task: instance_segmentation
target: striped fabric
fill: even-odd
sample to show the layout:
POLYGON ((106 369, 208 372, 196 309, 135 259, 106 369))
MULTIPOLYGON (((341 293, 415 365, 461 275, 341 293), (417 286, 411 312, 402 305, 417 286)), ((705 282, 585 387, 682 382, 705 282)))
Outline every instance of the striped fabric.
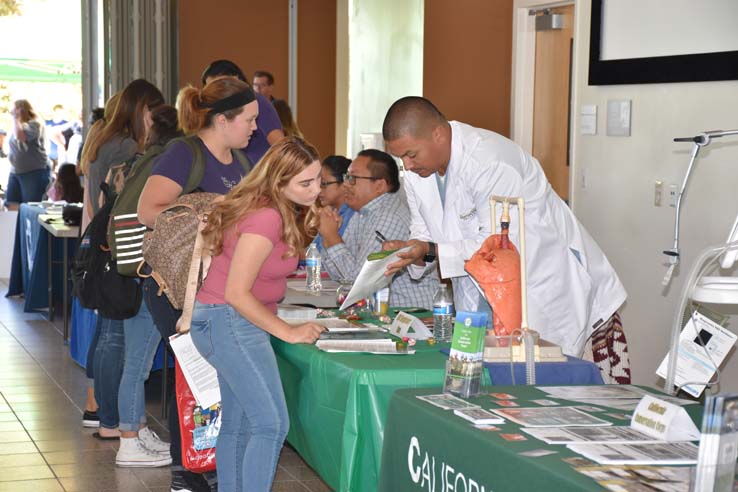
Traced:
POLYGON ((117 265, 136 264, 143 262, 142 246, 143 242, 144 234, 147 228, 139 222, 136 213, 132 213, 113 216, 110 231, 110 241, 115 242, 116 258, 117 265))

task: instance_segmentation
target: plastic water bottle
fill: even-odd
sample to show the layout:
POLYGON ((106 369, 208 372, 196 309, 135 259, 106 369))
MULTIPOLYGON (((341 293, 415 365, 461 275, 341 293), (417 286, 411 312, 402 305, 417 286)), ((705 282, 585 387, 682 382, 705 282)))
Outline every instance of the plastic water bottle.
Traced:
POLYGON ((313 293, 320 294, 322 285, 321 284, 321 256, 317 246, 312 242, 306 252, 306 283, 307 291, 313 293))
POLYGON ((447 342, 451 341, 453 328, 454 312, 453 298, 446 284, 441 284, 435 294, 433 300, 433 315, 434 325, 433 334, 436 342, 447 342))

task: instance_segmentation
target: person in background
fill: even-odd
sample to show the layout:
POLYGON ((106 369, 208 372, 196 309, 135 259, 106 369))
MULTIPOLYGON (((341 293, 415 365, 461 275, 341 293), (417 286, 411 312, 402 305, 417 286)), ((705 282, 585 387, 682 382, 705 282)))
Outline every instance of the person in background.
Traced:
MULTIPOLYGON (((269 148, 271 146, 283 139, 285 135, 280 122, 278 114, 267 98, 254 90, 258 108, 258 116, 256 122, 256 130, 251 137, 248 146, 243 149, 252 164, 256 165, 269 148)), ((245 75, 235 63, 229 60, 220 59, 208 64, 201 77, 203 87, 212 79, 224 75, 236 77, 248 85, 245 75)))
MULTIPOLYGON (((220 76, 211 80, 199 90, 189 86, 181 90, 178 97, 179 119, 180 126, 187 135, 197 135, 205 156, 205 173, 198 187, 204 192, 225 194, 237 185, 247 173, 234 154, 247 146, 256 129, 256 123, 260 106, 247 83, 231 76, 220 76)), ((138 216, 140 223, 153 228, 160 212, 177 200, 185 186, 193 161, 193 153, 185 142, 172 143, 159 157, 139 199, 138 216)), ((210 490, 210 481, 214 482, 215 476, 197 474, 185 470, 182 465, 180 428, 175 395, 173 391, 169 415, 170 453, 172 458, 171 477, 171 492, 210 490)), ((159 286, 152 277, 144 279, 143 288, 144 301, 163 339, 168 341, 170 336, 176 333, 176 324, 182 312, 172 306, 165 295, 159 295, 159 286)))
POLYGON ((15 100, 11 113, 14 123, 14 127, 9 140, 9 159, 11 166, 6 192, 6 204, 9 210, 17 210, 20 203, 41 201, 51 179, 50 163, 45 150, 45 138, 44 125, 38 118, 30 103, 24 99, 15 100))
MULTIPOLYGON (((169 443, 163 442, 159 437, 147 424, 144 384, 150 373, 156 351, 161 341, 161 336, 155 325, 146 303, 142 302, 137 315, 123 321, 124 335, 124 361, 118 396, 118 407, 120 438, 120 444, 116 457, 116 465, 122 467, 155 467, 168 465, 172 462, 169 443)), ((163 147, 172 139, 183 135, 178 130, 178 114, 174 107, 162 104, 151 111, 152 125, 148 133, 145 145, 146 152, 153 146, 163 147)))
MULTIPOLYGON (((83 150, 81 167, 87 171, 88 180, 84 190, 87 214, 83 212, 83 222, 85 216, 91 217, 99 211, 101 194, 100 187, 112 165, 129 160, 143 151, 148 131, 152 124, 150 110, 165 103, 160 90, 145 79, 138 79, 129 83, 120 93, 111 116, 100 130, 89 137, 83 150)), ((114 320, 98 316, 96 333, 89 349, 93 353, 88 358, 88 368, 92 368, 95 400, 99 407, 96 414, 87 409, 83 416, 83 426, 99 426, 99 431, 93 435, 99 439, 119 439, 118 395, 124 360, 124 325, 122 320, 114 320)))
POLYGON ((292 110, 286 101, 282 99, 274 99, 272 103, 279 117, 284 132, 287 137, 294 136, 299 138, 303 138, 303 135, 293 117, 292 110))
MULTIPOLYGON (((383 135, 389 151, 402 160, 405 168, 404 184, 412 218, 411 241, 390 241, 384 245, 390 249, 411 245, 412 250, 400 254, 401 260, 388 266, 387 276, 406 268, 415 279, 440 267, 442 277, 452 279, 456 310, 490 312, 490 307, 465 270, 464 265, 491 234, 489 199, 491 195, 525 198, 526 256, 529 322, 544 339, 560 345, 565 354, 580 357, 587 338, 595 331, 617 321, 617 310, 626 299, 626 291, 604 253, 574 215, 570 208, 553 190, 537 160, 512 141, 496 133, 455 121, 448 121, 432 102, 422 97, 408 96, 398 100, 390 106, 383 124, 383 135)), ((518 226, 510 226, 510 240, 518 246, 518 226)), ((510 222, 515 225, 519 221, 517 207, 510 207, 510 222)))
POLYGON ((263 158, 263 163, 240 182, 210 214, 203 236, 213 255, 209 273, 197 295, 191 328, 192 341, 203 357, 216 369, 221 392, 222 420, 216 451, 219 491, 270 491, 280 452, 289 427, 289 417, 276 359, 270 340, 270 335, 289 343, 314 343, 325 328, 310 321, 294 328, 276 316, 278 302, 284 297, 288 275, 295 270, 302 245, 315 231, 317 220, 315 202, 320 190, 320 165, 316 148, 295 137, 286 139, 272 147, 263 158))
MULTIPOLYGON (((88 350, 85 367, 88 380, 87 398, 84 409, 83 416, 83 426, 93 428, 99 427, 99 418, 97 414, 98 405, 95 399, 93 370, 95 350, 91 349, 97 342, 98 332, 96 328, 95 335, 88 350)), ((97 108, 92 111, 90 128, 87 138, 87 142, 92 142, 98 137, 105 125, 105 122, 111 118, 117 104, 120 93, 120 91, 109 98, 105 105, 104 111, 97 111, 103 108, 97 108)), ((84 231, 90 223, 91 217, 88 210, 89 205, 89 193, 83 192, 83 210, 81 228, 84 231)), ((88 161, 84 159, 84 146, 79 165, 76 168, 78 176, 87 177, 89 165, 88 161)), ((89 186, 89 179, 85 185, 89 186)))
POLYGON ((62 104, 58 104, 53 107, 53 114, 51 119, 45 121, 48 137, 49 135, 49 150, 48 154, 49 158, 52 162, 53 169, 55 170, 59 162, 66 162, 66 141, 64 135, 60 132, 52 131, 56 127, 65 126, 68 122, 65 118, 65 112, 62 104))
MULTIPOLYGON (((340 220, 338 234, 342 236, 351 218, 354 214, 354 210, 345 203, 346 197, 346 187, 344 183, 344 176, 351 164, 351 160, 343 156, 335 155, 326 157, 323 161, 321 172, 321 191, 319 197, 319 203, 322 208, 327 208, 338 213, 340 220)), ((319 233, 314 241, 319 250, 323 252, 323 238, 319 233)))
POLYGON ((0 158, 6 158, 7 156, 4 149, 6 145, 4 145, 7 134, 6 130, 2 129, 0 129, 0 158))
POLYGON ((64 163, 57 170, 57 176, 47 192, 49 200, 56 201, 65 201, 68 203, 81 203, 83 199, 83 195, 84 191, 76 172, 76 165, 69 163, 64 163))
MULTIPOLYGON (((399 170, 397 164, 389 154, 375 149, 368 149, 360 152, 350 165, 344 178, 346 189, 346 204, 356 212, 343 233, 339 235, 340 217, 336 211, 324 208, 320 212, 320 232, 323 237, 324 252, 322 256, 322 264, 335 281, 354 281, 368 255, 381 250, 384 238, 409 238, 410 228, 410 212, 400 193, 399 170)), ((437 275, 433 272, 418 280, 412 279, 408 273, 403 271, 391 280, 389 302, 391 306, 432 308, 434 294, 439 284, 437 275)))
POLYGON ((273 93, 274 83, 274 77, 270 72, 258 70, 259 71, 254 72, 253 81, 253 87, 256 92, 267 98, 270 102, 274 101, 273 93))

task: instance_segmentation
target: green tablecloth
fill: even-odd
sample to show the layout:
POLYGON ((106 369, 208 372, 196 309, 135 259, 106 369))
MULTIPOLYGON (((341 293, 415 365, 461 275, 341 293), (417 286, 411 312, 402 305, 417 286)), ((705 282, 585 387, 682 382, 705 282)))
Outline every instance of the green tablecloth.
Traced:
POLYGON ((424 342, 417 342, 415 355, 386 355, 335 353, 326 353, 310 345, 292 345, 273 338, 272 344, 276 353, 290 418, 290 429, 287 439, 333 490, 355 492, 376 491, 379 475, 385 419, 391 396, 396 389, 434 387, 439 392, 444 380, 446 357, 439 352, 439 345, 431 346, 424 342))
MULTIPOLYGON (((408 491, 443 491, 450 490, 470 492, 541 491, 560 491, 565 492, 603 490, 595 481, 575 471, 563 458, 579 456, 564 446, 552 446, 525 434, 527 441, 506 441, 499 435, 505 433, 519 433, 519 425, 512 423, 498 425, 500 431, 482 431, 447 410, 443 410, 417 399, 416 395, 437 393, 437 390, 397 390, 390 403, 386 425, 379 491, 387 492, 408 491), (558 453, 540 457, 524 457, 518 453, 538 449, 553 449, 558 453)), ((538 406, 533 403, 526 405, 526 400, 548 398, 542 391, 530 386, 495 386, 493 391, 514 394, 520 406, 538 406)), ((699 428, 702 408, 696 404, 685 407, 699 428)), ((492 403, 494 399, 486 395, 471 400, 485 408, 498 407, 492 403)), ((602 412, 594 414, 618 425, 629 425, 628 421, 609 417, 602 412)))

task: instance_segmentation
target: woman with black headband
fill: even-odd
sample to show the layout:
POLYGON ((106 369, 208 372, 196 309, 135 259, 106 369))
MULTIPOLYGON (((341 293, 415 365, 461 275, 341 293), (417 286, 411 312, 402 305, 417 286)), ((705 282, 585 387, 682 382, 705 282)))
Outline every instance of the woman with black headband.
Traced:
MULTIPOLYGON (((247 84, 233 77, 220 77, 199 90, 190 86, 181 90, 178 96, 179 120, 181 128, 188 136, 196 135, 205 157, 205 174, 198 187, 200 191, 225 194, 239 182, 246 172, 239 159, 234 153, 247 146, 256 126, 255 120, 258 114, 258 104, 253 93, 247 84)), ((138 218, 144 224, 152 228, 159 213, 177 199, 183 191, 193 164, 194 154, 186 142, 174 142, 159 157, 139 199, 138 218)), ((200 490, 207 486, 201 476, 186 471, 182 468, 180 432, 175 400, 173 394, 169 419, 169 429, 171 438, 172 474, 171 491, 200 490)), ((166 340, 177 331, 175 326, 181 312, 173 308, 165 296, 157 296, 158 286, 152 278, 148 278, 143 282, 144 300, 162 337, 166 340)))

